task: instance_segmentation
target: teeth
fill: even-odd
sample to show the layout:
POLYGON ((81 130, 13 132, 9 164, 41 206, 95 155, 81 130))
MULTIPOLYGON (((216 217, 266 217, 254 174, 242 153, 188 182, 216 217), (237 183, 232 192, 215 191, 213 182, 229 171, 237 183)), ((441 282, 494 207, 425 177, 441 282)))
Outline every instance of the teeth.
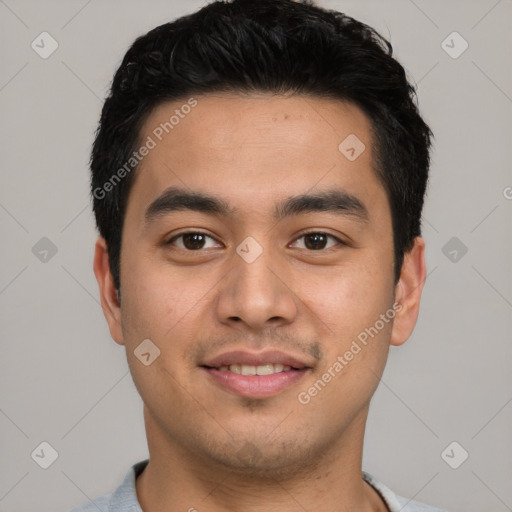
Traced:
POLYGON ((291 366, 279 364, 272 364, 267 364, 257 366, 233 364, 228 366, 226 365, 220 367, 219 370, 222 371, 230 371, 234 373, 243 375, 247 376, 262 375, 270 375, 275 373, 279 373, 285 371, 291 371, 291 366))
POLYGON ((242 365, 240 366, 241 370, 241 374, 249 376, 256 375, 258 367, 246 365, 242 365))
POLYGON ((263 365, 256 367, 256 374, 259 375, 270 375, 274 373, 278 373, 282 371, 282 365, 278 372, 277 370, 276 370, 273 364, 265 364, 267 365, 263 365))

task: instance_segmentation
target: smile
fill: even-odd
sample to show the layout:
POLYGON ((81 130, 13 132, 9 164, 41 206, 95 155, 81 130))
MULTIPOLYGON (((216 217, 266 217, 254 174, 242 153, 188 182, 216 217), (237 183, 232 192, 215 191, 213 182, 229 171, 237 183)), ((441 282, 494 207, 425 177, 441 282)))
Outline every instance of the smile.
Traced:
POLYGON ((271 397, 298 383, 311 369, 307 368, 298 369, 280 364, 267 364, 255 366, 233 364, 229 366, 225 365, 217 368, 204 366, 200 367, 206 374, 211 383, 220 388, 228 391, 236 395, 254 399, 271 397))
POLYGON ((254 366, 255 365, 238 364, 224 365, 218 368, 218 370, 223 371, 229 371, 236 374, 240 374, 246 376, 252 376, 257 375, 261 376, 266 375, 271 375, 277 373, 292 371, 292 367, 288 365, 267 363, 262 365, 254 366))

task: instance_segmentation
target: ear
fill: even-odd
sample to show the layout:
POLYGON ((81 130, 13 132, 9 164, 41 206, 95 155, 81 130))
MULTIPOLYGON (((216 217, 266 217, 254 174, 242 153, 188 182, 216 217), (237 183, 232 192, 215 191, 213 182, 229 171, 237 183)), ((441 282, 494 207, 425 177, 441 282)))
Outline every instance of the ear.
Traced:
POLYGON ((416 237, 413 248, 404 255, 404 260, 401 271, 400 278, 395 288, 395 303, 399 304, 395 309, 396 313, 394 318, 390 345, 398 346, 402 345, 410 336, 415 326, 418 317, 420 304, 421 295, 426 277, 426 267, 424 255, 425 249, 425 240, 421 237, 416 237))
POLYGON ((101 305, 110 330, 111 336, 115 342, 121 345, 124 343, 121 320, 121 310, 117 296, 117 291, 114 285, 113 277, 110 270, 108 248, 105 239, 101 237, 97 241, 95 246, 94 265, 94 271, 98 284, 100 293, 101 305))

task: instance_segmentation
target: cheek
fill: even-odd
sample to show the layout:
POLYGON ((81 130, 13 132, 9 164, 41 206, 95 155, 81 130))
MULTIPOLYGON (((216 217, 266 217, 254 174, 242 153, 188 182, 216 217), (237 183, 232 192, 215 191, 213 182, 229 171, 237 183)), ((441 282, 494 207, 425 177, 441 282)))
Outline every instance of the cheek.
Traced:
POLYGON ((379 269, 374 267, 372 271, 351 272, 344 276, 340 275, 323 280, 323 293, 320 287, 315 287, 315 293, 309 295, 308 307, 329 327, 323 342, 324 358, 309 388, 302 389, 302 399, 311 401, 311 410, 317 410, 324 414, 327 408, 334 423, 338 424, 352 414, 356 414, 356 409, 367 402, 374 393, 387 360, 393 318, 392 299, 386 282, 378 281, 379 269), (385 319, 381 320, 381 315, 385 315, 385 319))
POLYGON ((125 327, 128 335, 127 343, 136 343, 139 338, 148 338, 154 340, 158 345, 163 336, 176 322, 176 318, 180 313, 178 305, 182 304, 183 287, 178 285, 173 277, 163 270, 158 271, 148 258, 138 257, 134 251, 123 259, 121 281, 122 307, 125 327))
POLYGON ((201 295, 192 283, 186 284, 169 271, 144 259, 127 258, 127 271, 122 279, 126 300, 122 300, 123 328, 128 362, 135 384, 141 395, 148 403, 157 404, 159 400, 180 401, 179 393, 175 393, 175 379, 182 380, 189 368, 184 365, 186 348, 194 337, 194 330, 198 324, 197 314, 195 306, 201 295), (149 364, 145 366, 142 354, 150 352, 149 364), (152 343, 147 347, 141 343, 148 338, 152 343), (145 346, 144 352, 139 348, 145 346), (167 395, 162 397, 164 390, 167 395))
POLYGON ((300 291, 298 295, 323 321, 338 336, 355 335, 357 331, 378 319, 379 315, 385 312, 392 299, 392 277, 381 258, 373 256, 368 250, 364 255, 362 250, 349 264, 331 268, 326 272, 316 273, 312 272, 306 277, 302 276, 294 282, 299 284, 300 291))
POLYGON ((126 300, 123 299, 123 315, 126 319, 127 343, 134 344, 145 338, 153 340, 161 349, 176 355, 189 339, 193 338, 195 329, 200 325, 202 307, 211 298, 207 291, 214 288, 215 280, 213 275, 184 267, 173 267, 162 259, 140 256, 134 252, 125 258, 126 269, 121 278, 126 300))

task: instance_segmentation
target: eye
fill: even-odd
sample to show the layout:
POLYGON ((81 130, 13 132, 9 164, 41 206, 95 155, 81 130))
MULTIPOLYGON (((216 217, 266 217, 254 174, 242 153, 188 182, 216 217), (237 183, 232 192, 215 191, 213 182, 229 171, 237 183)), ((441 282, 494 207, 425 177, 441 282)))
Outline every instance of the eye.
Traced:
MULTIPOLYGON (((206 249, 216 247, 218 243, 214 238, 202 232, 186 232, 174 236, 166 242, 166 245, 174 245, 180 249, 188 251, 198 251, 202 249, 206 249), (210 239, 210 245, 207 244, 210 239)), ((293 244, 296 248, 318 251, 329 249, 339 244, 346 245, 342 240, 330 234, 322 232, 308 232, 297 238, 293 244), (329 238, 331 242, 329 245, 329 238)))
POLYGON ((298 248, 304 248, 312 250, 319 250, 328 249, 339 244, 345 245, 343 241, 336 237, 327 233, 321 232, 310 232, 304 234, 297 238, 295 243, 300 240, 304 239, 303 243, 299 244, 298 248), (328 239, 334 240, 336 242, 334 244, 328 245, 328 239))
POLYGON ((187 233, 182 233, 171 238, 165 245, 175 245, 181 249, 193 251, 214 247, 214 245, 207 246, 206 243, 207 239, 214 241, 216 240, 214 238, 201 232, 185 232, 187 233), (175 241, 180 241, 176 243, 175 241))

